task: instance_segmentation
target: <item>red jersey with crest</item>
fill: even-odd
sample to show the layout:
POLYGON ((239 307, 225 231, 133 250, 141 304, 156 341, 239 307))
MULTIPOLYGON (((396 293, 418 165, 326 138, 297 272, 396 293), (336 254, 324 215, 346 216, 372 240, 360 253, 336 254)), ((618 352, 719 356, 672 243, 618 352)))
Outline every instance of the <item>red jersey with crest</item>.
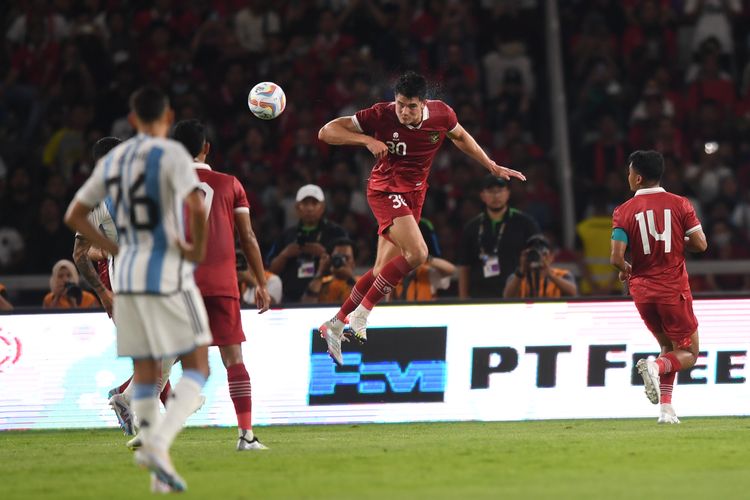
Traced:
POLYGON ((398 119, 394 102, 386 103, 378 103, 369 108, 357 112, 351 119, 358 130, 387 144, 389 152, 386 156, 378 160, 371 173, 369 180, 369 188, 379 191, 401 193, 427 189, 427 179, 434 157, 444 140, 446 133, 454 130, 458 123, 456 115, 452 108, 440 100, 427 100, 423 112, 423 119, 419 126, 415 127, 401 124, 398 119))
POLYGON ((195 269, 195 280, 203 296, 222 296, 240 299, 236 269, 235 238, 235 212, 249 212, 249 205, 244 188, 234 176, 212 171, 208 165, 196 163, 196 171, 200 182, 199 187, 205 194, 205 205, 209 209, 207 225, 207 246, 205 258, 195 269))
POLYGON ((629 282, 630 292, 635 302, 674 304, 680 302, 680 296, 690 297, 690 290, 685 263, 685 237, 702 228, 693 207, 687 198, 667 192, 660 187, 637 190, 633 198, 616 208, 613 215, 613 228, 622 228, 627 235, 632 261, 632 274, 629 282))

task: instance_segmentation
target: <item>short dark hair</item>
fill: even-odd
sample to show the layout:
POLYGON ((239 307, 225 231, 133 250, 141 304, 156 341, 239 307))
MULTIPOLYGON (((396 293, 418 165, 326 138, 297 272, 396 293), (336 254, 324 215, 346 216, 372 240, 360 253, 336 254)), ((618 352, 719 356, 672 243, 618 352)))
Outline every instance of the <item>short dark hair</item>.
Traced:
POLYGON ((167 96, 162 90, 155 86, 151 85, 147 85, 138 89, 131 95, 129 103, 131 111, 144 123, 152 123, 159 119, 164 113, 170 104, 167 96))
POLYGON ((116 137, 103 137, 96 142, 93 146, 91 152, 92 157, 95 163, 99 161, 103 157, 112 149, 118 145, 123 141, 116 137))
POLYGON ((330 243, 329 248, 329 253, 333 253, 333 249, 338 246, 351 246, 352 250, 355 260, 357 256, 357 247, 356 243, 352 240, 346 237, 340 237, 335 239, 330 243))
POLYGON ((205 126, 197 119, 181 120, 175 126, 172 135, 173 139, 183 144, 193 158, 199 155, 201 152, 206 141, 206 133, 205 126))
POLYGON ((630 166, 647 181, 651 181, 660 182, 664 171, 664 159, 661 153, 651 150, 645 151, 639 150, 632 153, 628 159, 628 166, 630 166))
POLYGON ((394 92, 408 98, 416 97, 421 100, 426 99, 427 87, 427 82, 424 76, 412 71, 410 71, 401 75, 396 82, 394 86, 394 92))

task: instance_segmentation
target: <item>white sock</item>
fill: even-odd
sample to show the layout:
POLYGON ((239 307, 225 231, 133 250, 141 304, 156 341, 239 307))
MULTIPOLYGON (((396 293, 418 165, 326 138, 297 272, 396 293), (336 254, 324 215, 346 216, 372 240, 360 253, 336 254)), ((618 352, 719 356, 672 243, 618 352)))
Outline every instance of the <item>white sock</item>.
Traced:
POLYGON ((170 357, 168 358, 163 358, 161 362, 161 382, 159 390, 160 394, 163 391, 167 383, 168 383, 172 368, 175 363, 176 359, 175 357, 170 357))
POLYGON ((153 437, 155 428, 158 428, 161 422, 161 413, 159 407, 159 397, 145 398, 132 400, 131 407, 139 422, 139 434, 146 443, 153 437))
POLYGON ((250 429, 246 429, 238 428, 239 437, 242 438, 243 436, 246 440, 251 441, 254 439, 254 434, 252 430, 250 429))
POLYGON ((121 394, 125 399, 128 404, 130 404, 133 400, 134 385, 135 385, 132 379, 133 378, 131 378, 130 382, 121 394))
POLYGON ((166 451, 169 449, 176 436, 182 429, 188 417, 193 414, 202 386, 194 380, 188 377, 183 376, 172 391, 166 413, 154 435, 152 442, 156 447, 166 451))
POLYGON ((363 315, 366 319, 368 317, 371 311, 371 310, 366 308, 365 306, 360 303, 356 308, 355 311, 356 312, 363 315))

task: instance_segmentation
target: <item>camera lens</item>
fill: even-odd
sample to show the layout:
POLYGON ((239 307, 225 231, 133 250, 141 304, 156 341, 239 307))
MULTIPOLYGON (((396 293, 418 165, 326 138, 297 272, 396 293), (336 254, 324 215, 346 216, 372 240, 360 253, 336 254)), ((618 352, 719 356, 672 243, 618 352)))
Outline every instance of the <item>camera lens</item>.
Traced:
POLYGON ((331 266, 334 268, 339 268, 345 265, 346 260, 346 256, 341 254, 333 254, 331 258, 331 266))

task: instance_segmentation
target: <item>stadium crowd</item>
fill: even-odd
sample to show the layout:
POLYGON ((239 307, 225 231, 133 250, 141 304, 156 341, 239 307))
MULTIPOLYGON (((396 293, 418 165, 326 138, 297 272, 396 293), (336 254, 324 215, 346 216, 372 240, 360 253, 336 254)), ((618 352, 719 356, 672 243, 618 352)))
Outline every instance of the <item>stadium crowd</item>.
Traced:
MULTIPOLYGON (((71 257, 74 236, 62 225, 62 210, 92 169, 89 151, 100 136, 129 137, 133 132, 126 119, 129 93, 145 82, 156 83, 168 92, 178 120, 198 117, 208 124, 212 147, 209 161, 215 169, 237 176, 246 189, 261 250, 267 256, 285 229, 297 224, 296 197, 299 187, 313 183, 324 190, 327 219, 343 228, 354 243, 352 254, 359 267, 373 264, 376 227, 364 198, 365 181, 374 161, 363 148, 331 148, 317 139, 318 129, 329 120, 392 98, 391 79, 405 68, 421 71, 435 84, 431 94, 451 104, 462 124, 497 162, 525 172, 529 182, 510 182, 510 205, 533 217, 554 249, 561 238, 560 201, 550 145, 542 1, 269 0, 10 0, 4 4, 0 91, 0 274, 48 274, 58 260, 71 257), (278 119, 263 123, 248 112, 246 101, 250 86, 267 79, 285 88, 288 108, 278 119)), ((746 248, 750 232, 750 36, 750 2, 731 0, 573 0, 560 3, 580 247, 558 250, 556 262, 584 262, 582 293, 619 293, 618 285, 604 286, 593 277, 602 249, 590 243, 592 233, 608 247, 611 209, 629 197, 624 164, 631 150, 654 148, 666 154, 665 188, 692 198, 709 237, 708 259, 742 259, 750 257, 746 248)), ((484 170, 449 145, 435 159, 423 216, 431 221, 443 259, 455 263, 460 257, 463 227, 482 210, 481 193, 484 170)), ((710 275, 693 280, 695 290, 750 290, 749 276, 710 275)), ((441 295, 458 296, 456 283, 441 295)))

